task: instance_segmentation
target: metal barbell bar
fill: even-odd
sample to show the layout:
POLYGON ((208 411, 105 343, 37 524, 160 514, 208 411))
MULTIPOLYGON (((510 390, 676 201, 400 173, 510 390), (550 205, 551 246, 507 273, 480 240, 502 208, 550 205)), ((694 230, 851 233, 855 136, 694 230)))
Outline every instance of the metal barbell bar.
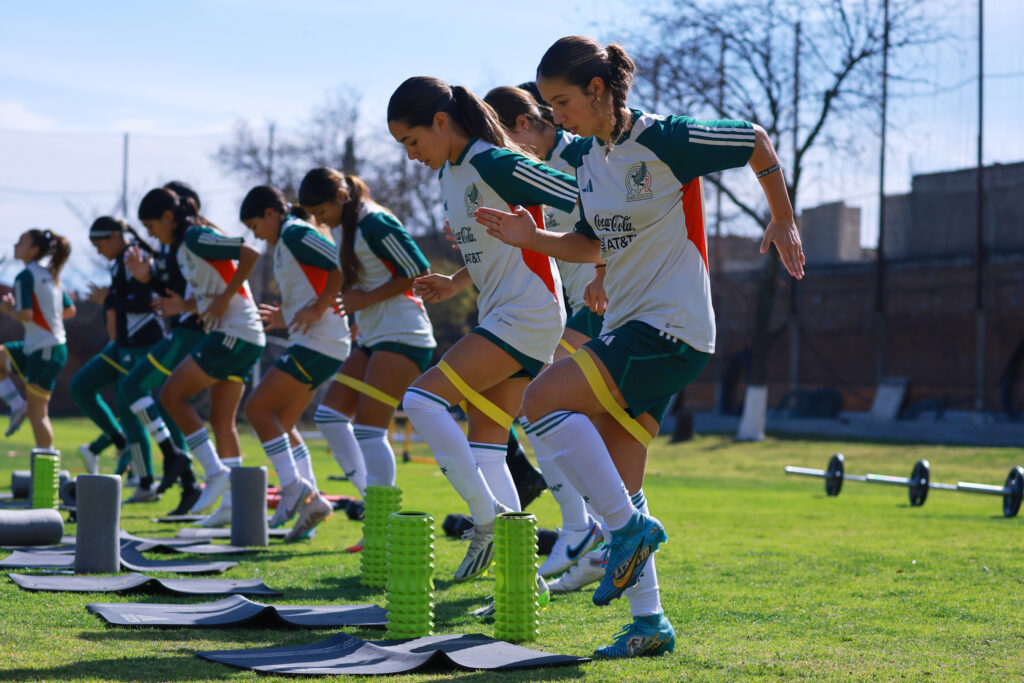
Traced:
POLYGON ((1003 486, 963 482, 952 484, 930 481, 930 465, 927 460, 920 460, 916 462, 910 476, 906 478, 894 476, 869 473, 862 475, 845 474, 845 457, 840 453, 836 453, 830 459, 827 470, 792 466, 785 467, 786 474, 823 478, 827 496, 839 496, 844 481, 855 481, 908 487, 910 506, 922 506, 926 501, 929 490, 934 489, 1003 496, 1003 517, 1014 517, 1018 514, 1024 495, 1024 467, 1016 466, 1011 469, 1003 486))

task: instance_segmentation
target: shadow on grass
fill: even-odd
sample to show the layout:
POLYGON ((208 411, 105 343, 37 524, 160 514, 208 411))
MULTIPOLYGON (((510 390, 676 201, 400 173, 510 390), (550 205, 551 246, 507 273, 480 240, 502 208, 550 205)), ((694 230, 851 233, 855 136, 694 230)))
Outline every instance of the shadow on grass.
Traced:
POLYGON ((430 666, 419 669, 414 672, 421 675, 439 674, 434 678, 428 678, 424 683, 441 683, 452 680, 452 670, 465 674, 457 680, 478 683, 489 683, 493 681, 551 681, 583 678, 586 674, 579 665, 567 665, 569 666, 547 667, 532 669, 506 670, 485 670, 468 673, 460 669, 454 669, 444 666, 430 666))
POLYGON ((189 680, 204 679, 208 680, 227 679, 237 675, 236 670, 202 660, 190 654, 175 656, 130 657, 111 659, 93 660, 49 667, 29 668, 17 668, 0 671, 0 680, 75 680, 88 679, 121 681, 154 680, 189 680))

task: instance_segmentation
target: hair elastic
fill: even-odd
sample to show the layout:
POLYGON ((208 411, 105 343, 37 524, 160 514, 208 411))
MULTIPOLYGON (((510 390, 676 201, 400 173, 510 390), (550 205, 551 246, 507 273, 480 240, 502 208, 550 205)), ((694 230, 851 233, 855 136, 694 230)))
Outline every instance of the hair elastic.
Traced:
POLYGON ((776 164, 768 168, 756 173, 756 177, 759 178, 770 174, 781 169, 781 165, 777 163, 776 164))

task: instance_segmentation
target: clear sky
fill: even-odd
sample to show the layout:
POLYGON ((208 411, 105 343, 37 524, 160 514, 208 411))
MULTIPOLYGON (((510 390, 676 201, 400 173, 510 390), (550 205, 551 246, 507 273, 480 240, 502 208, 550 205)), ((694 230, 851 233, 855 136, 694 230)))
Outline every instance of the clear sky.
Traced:
MULTIPOLYGON (((346 84, 362 92, 365 118, 381 121, 388 96, 406 76, 430 74, 478 91, 531 78, 540 55, 559 36, 584 32, 609 40, 638 24, 638 4, 615 0, 572 0, 560 3, 523 0, 514 3, 309 0, 179 0, 173 3, 0 0, 0 207, 0 229, 6 237, 32 225, 44 225, 73 234, 79 262, 92 254, 84 233, 94 215, 116 212, 121 192, 122 133, 131 132, 129 159, 129 216, 146 190, 171 178, 187 179, 203 194, 205 211, 228 231, 241 232, 234 209, 245 189, 215 166, 209 158, 238 118, 262 127, 270 120, 285 128, 299 126, 330 90, 346 84)), ((975 3, 957 4, 949 18, 951 30, 962 37, 961 48, 937 56, 935 79, 949 90, 895 104, 890 191, 906 191, 912 173, 973 164, 976 124, 974 84, 958 85, 975 73, 975 3)), ((986 0, 986 72, 997 75, 988 83, 986 162, 1024 160, 1024 138, 1019 129, 1024 100, 1024 14, 1020 0, 986 0)), ((863 161, 853 164, 820 163, 807 171, 806 206, 844 196, 865 207, 864 243, 875 241, 871 212, 877 140, 867 139, 863 161)), ((11 265, 0 268, 0 281, 13 277, 11 265)))

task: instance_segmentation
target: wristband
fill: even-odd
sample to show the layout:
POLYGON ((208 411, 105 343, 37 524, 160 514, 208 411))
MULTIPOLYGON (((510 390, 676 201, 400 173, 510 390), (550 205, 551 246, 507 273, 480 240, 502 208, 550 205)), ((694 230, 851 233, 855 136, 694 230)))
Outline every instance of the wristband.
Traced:
POLYGON ((781 165, 777 163, 776 164, 755 174, 757 178, 761 178, 774 172, 780 170, 781 165))
POLYGON ((597 268, 602 268, 606 267, 606 264, 595 264, 594 267, 597 268))

